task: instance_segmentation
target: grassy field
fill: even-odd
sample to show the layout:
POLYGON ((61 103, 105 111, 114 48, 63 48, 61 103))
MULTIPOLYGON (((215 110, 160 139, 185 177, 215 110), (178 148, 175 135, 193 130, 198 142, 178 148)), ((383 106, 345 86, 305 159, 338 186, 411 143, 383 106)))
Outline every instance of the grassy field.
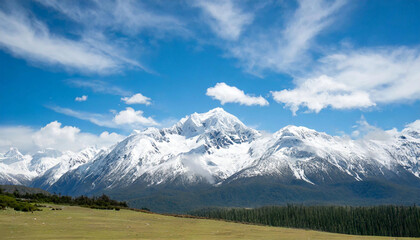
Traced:
POLYGON ((154 214, 150 214, 126 210, 117 211, 111 210, 96 210, 72 206, 61 206, 63 210, 59 211, 53 211, 46 208, 42 211, 31 213, 17 212, 10 209, 0 211, 0 239, 116 239, 242 239, 360 239, 396 239, 398 238, 354 236, 321 232, 295 229, 249 225, 212 220, 179 218, 154 214))

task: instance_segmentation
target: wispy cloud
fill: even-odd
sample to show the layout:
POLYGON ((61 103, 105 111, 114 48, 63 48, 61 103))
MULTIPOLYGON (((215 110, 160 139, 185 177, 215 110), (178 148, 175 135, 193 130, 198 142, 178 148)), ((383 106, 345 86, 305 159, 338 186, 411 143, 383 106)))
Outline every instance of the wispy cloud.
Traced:
POLYGON ((50 109, 58 113, 77 118, 79 119, 88 121, 96 125, 104 127, 114 128, 118 128, 117 124, 113 122, 111 117, 102 114, 86 112, 78 111, 67 108, 65 108, 57 106, 46 106, 50 109))
MULTIPOLYGON (((198 23, 192 18, 183 17, 182 12, 176 14, 164 4, 156 2, 148 2, 108 0, 104 1, 91 0, 85 1, 70 1, 46 0, 37 2, 55 13, 60 17, 73 22, 65 32, 58 34, 50 29, 48 25, 35 18, 36 14, 23 9, 13 8, 11 12, 0 11, 0 46, 17 56, 38 63, 63 66, 65 68, 85 72, 105 74, 123 70, 125 68, 138 68, 152 73, 152 71, 140 63, 143 47, 142 37, 147 36, 154 38, 170 38, 177 35, 183 38, 191 36, 200 43, 203 37, 197 27, 198 23), (67 34, 72 35, 71 39, 67 34)), ((300 69, 305 62, 311 60, 309 52, 315 38, 334 21, 337 12, 345 4, 345 0, 326 1, 322 0, 306 1, 299 1, 299 6, 291 16, 285 20, 285 24, 280 24, 276 21, 265 24, 253 24, 258 11, 249 6, 249 2, 231 1, 204 1, 200 0, 191 2, 192 9, 201 11, 203 20, 220 39, 216 44, 225 50, 228 56, 237 58, 245 69, 256 74, 266 70, 289 73, 296 69, 295 64, 299 62, 300 69), (258 28, 251 34, 242 34, 252 27, 258 28)), ((271 4, 250 4, 253 5, 264 5, 268 8, 271 4)), ((179 9, 183 9, 182 4, 175 4, 179 9)))
POLYGON ((351 135, 354 138, 365 140, 385 141, 392 140, 394 135, 398 134, 398 130, 395 128, 388 130, 384 130, 378 127, 372 125, 368 123, 368 122, 363 115, 360 119, 353 128, 355 128, 351 135))
POLYGON ((74 21, 79 23, 90 29, 110 29, 123 32, 124 34, 133 35, 146 31, 152 32, 154 36, 163 34, 168 31, 173 34, 188 35, 189 31, 185 28, 185 24, 176 17, 164 11, 159 11, 147 6, 143 2, 129 0, 125 1, 115 0, 107 0, 101 1, 97 0, 77 1, 42 0, 38 2, 63 14, 74 21))
POLYGON ((85 39, 73 40, 51 33, 47 26, 34 17, 29 17, 27 13, 22 10, 13 9, 8 14, 0 9, 0 45, 15 56, 26 59, 33 62, 51 65, 58 65, 68 69, 72 69, 84 72, 105 73, 116 71, 124 65, 135 65, 140 66, 136 61, 127 59, 119 55, 117 49, 113 46, 100 43, 94 39, 85 39))
POLYGON ((87 88, 93 91, 93 92, 102 93, 120 96, 128 96, 133 94, 129 91, 117 86, 109 84, 109 83, 99 80, 90 80, 74 79, 70 79, 65 81, 72 86, 82 88, 87 88))
POLYGON ((126 109, 119 112, 116 111, 111 114, 102 114, 86 112, 78 111, 72 109, 55 106, 46 106, 50 109, 58 113, 84 120, 88 121, 96 125, 104 127, 120 129, 128 130, 145 128, 145 127, 158 125, 160 124, 151 117, 146 117, 143 115, 143 111, 139 110, 137 111, 130 107, 127 107, 126 109))
POLYGON ((116 0, 98 1, 94 0, 86 1, 65 1, 45 0, 37 3, 56 12, 60 18, 72 21, 76 24, 69 24, 65 32, 56 33, 48 25, 37 18, 35 13, 23 8, 18 2, 6 4, 0 12, 0 46, 17 57, 25 59, 39 65, 47 65, 60 66, 67 70, 91 73, 107 74, 118 72, 126 68, 135 68, 154 73, 138 61, 143 49, 137 34, 143 33, 153 38, 166 37, 168 32, 171 36, 175 35, 184 37, 190 34, 182 22, 175 17, 161 11, 160 12, 146 6, 142 3, 135 1, 120 1, 116 0))
POLYGON ((261 96, 256 97, 245 93, 241 90, 233 86, 230 86, 222 82, 223 83, 218 83, 213 87, 207 89, 206 95, 212 97, 212 98, 220 101, 223 106, 226 103, 238 103, 242 105, 248 105, 246 106, 257 105, 264 106, 269 105, 267 100, 261 96))
POLYGON ((274 98, 278 103, 283 103, 295 113, 299 108, 304 107, 311 111, 318 112, 329 106, 336 109, 364 108, 380 104, 385 104, 420 100, 420 49, 416 48, 394 47, 380 48, 353 50, 345 52, 332 54, 322 58, 315 70, 306 74, 308 77, 295 80, 296 88, 272 92, 274 98))
POLYGON ((337 0, 332 2, 320 0, 308 1, 298 1, 299 5, 291 17, 286 18, 284 25, 279 26, 276 22, 267 25, 257 34, 253 34, 243 38, 237 45, 228 45, 227 50, 230 56, 238 59, 244 68, 250 72, 259 75, 266 70, 291 74, 304 68, 305 65, 312 61, 311 48, 316 37, 324 30, 333 23, 338 12, 346 2, 345 0, 337 0))
POLYGON ((226 0, 208 1, 200 0, 195 2, 197 6, 203 10, 205 17, 206 22, 207 22, 215 33, 220 37, 229 40, 237 40, 241 34, 245 26, 249 24, 253 21, 253 14, 243 11, 240 6, 236 4, 230 0, 226 0))

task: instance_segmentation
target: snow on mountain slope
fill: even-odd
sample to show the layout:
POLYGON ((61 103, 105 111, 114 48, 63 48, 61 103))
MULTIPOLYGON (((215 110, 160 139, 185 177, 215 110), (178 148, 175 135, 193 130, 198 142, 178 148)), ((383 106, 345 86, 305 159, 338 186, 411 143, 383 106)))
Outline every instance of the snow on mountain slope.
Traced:
POLYGON ((73 189, 82 188, 92 192, 94 189, 124 187, 139 181, 148 186, 170 183, 194 184, 204 182, 218 185, 240 179, 261 176, 272 176, 286 182, 301 180, 311 184, 317 184, 350 181, 361 181, 371 177, 394 178, 401 174, 401 166, 413 175, 419 177, 419 137, 413 129, 409 135, 407 129, 399 135, 390 135, 388 140, 353 140, 348 137, 332 136, 303 127, 288 126, 273 134, 263 134, 246 126, 234 116, 217 107, 206 113, 199 114, 195 113, 182 119, 172 127, 161 129, 152 128, 133 134, 93 161, 67 173, 65 178, 57 182, 58 186, 73 182, 73 189))
POLYGON ((0 157, 0 163, 2 163, 8 165, 23 161, 25 158, 25 156, 21 154, 17 148, 13 148, 13 147, 9 149, 9 151, 4 154, 0 157))
POLYGON ((82 165, 85 164, 94 159, 95 156, 99 153, 107 150, 101 149, 99 150, 94 147, 89 147, 77 153, 69 151, 65 152, 51 162, 59 162, 53 166, 49 168, 43 173, 39 175, 35 178, 31 184, 32 186, 41 187, 47 189, 59 179, 63 175, 69 171, 73 170, 82 165))
POLYGON ((293 178, 302 180, 312 184, 327 182, 334 182, 353 179, 359 181, 369 177, 376 177, 389 178, 399 174, 399 166, 403 166, 414 175, 419 177, 419 156, 420 146, 418 137, 406 136, 405 129, 402 134, 390 136, 385 140, 355 140, 345 137, 335 137, 303 127, 287 126, 274 134, 273 139, 268 142, 268 148, 261 158, 252 165, 232 177, 230 181, 241 178, 265 175, 273 175, 288 179, 293 178))
POLYGON ((110 152, 79 168, 67 174, 66 181, 74 181, 80 184, 90 183, 89 188, 94 189, 99 186, 109 188, 120 186, 126 186, 140 179, 150 185, 179 181, 186 183, 201 181, 215 183, 230 176, 254 160, 249 153, 251 142, 260 135, 258 131, 248 128, 234 116, 219 108, 203 114, 193 114, 184 118, 172 127, 160 130, 155 128, 150 128, 142 132, 133 134, 115 146, 110 152))
POLYGON ((0 184, 17 184, 22 185, 28 183, 37 174, 29 170, 30 160, 31 162, 31 156, 27 155, 24 155, 19 152, 17 148, 9 148, 11 149, 0 158, 0 184))
POLYGON ((420 132, 415 129, 407 128, 399 133, 395 134, 393 138, 382 145, 381 147, 387 151, 391 158, 389 160, 391 163, 394 159, 396 165, 402 166, 405 169, 420 179, 420 132))
POLYGON ((41 151, 39 151, 33 155, 32 156, 29 167, 28 167, 30 171, 33 171, 37 173, 37 175, 41 175, 47 171, 47 170, 61 162, 60 161, 60 157, 63 156, 63 153, 59 151, 52 149, 45 149, 41 151))
POLYGON ((45 149, 32 155, 22 155, 17 148, 12 148, 0 158, 0 184, 11 184, 26 185, 35 179, 42 178, 47 184, 52 184, 62 176, 65 173, 91 160, 98 151, 96 148, 90 147, 78 153, 74 153, 70 151, 63 153, 53 149, 45 149))
POLYGON ((236 117, 226 112, 221 108, 216 108, 206 113, 199 114, 195 113, 182 119, 170 129, 166 129, 166 132, 177 133, 188 138, 200 135, 199 139, 204 139, 209 147, 225 147, 232 144, 237 143, 237 144, 253 140, 257 136, 259 135, 258 131, 247 127, 236 117))

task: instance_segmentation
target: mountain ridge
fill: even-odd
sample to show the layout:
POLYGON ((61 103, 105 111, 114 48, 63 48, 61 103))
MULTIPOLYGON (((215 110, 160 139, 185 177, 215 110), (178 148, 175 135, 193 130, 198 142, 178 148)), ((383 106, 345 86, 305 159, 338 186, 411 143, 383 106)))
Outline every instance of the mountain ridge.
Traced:
MULTIPOLYGON (((225 191, 238 191, 237 196, 230 196, 240 202, 239 196, 248 200, 249 205, 254 205, 260 202, 255 196, 247 196, 240 192, 255 188, 253 194, 261 194, 257 188, 266 189, 274 188, 273 192, 284 190, 290 197, 275 196, 285 200, 312 201, 309 192, 313 194, 312 200, 327 200, 328 189, 343 192, 339 201, 349 198, 361 199, 371 193, 358 193, 354 186, 369 187, 370 183, 377 185, 379 189, 385 188, 390 195, 376 196, 382 199, 394 200, 400 187, 405 196, 406 189, 420 190, 420 135, 418 130, 406 128, 400 132, 389 133, 386 139, 354 140, 347 137, 333 136, 304 127, 289 125, 272 134, 264 134, 243 124, 238 118, 219 107, 203 114, 195 113, 185 117, 171 127, 162 129, 150 128, 132 134, 120 142, 107 149, 88 148, 78 153, 60 153, 50 150, 46 156, 38 153, 39 158, 23 155, 14 149, 0 157, 0 183, 22 184, 71 195, 108 193, 117 196, 122 200, 129 198, 135 203, 141 197, 143 205, 152 196, 160 198, 170 192, 175 196, 191 195, 199 204, 203 195, 209 192, 216 194, 232 194, 225 191)), ((414 194, 407 199, 407 203, 420 203, 420 194, 414 194)), ((219 199, 214 201, 222 205, 229 202, 219 199)), ((171 200, 164 197, 166 201, 179 201, 176 197, 171 200)), ((274 198, 267 202, 277 203, 274 198)))

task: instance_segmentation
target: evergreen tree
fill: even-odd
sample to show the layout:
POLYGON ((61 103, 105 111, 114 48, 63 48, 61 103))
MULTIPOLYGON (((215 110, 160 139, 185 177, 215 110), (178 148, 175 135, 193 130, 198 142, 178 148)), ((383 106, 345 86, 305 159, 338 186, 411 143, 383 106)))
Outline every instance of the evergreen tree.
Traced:
POLYGON ((420 208, 416 206, 381 206, 361 207, 339 206, 314 206, 289 205, 281 207, 277 206, 264 207, 253 209, 229 208, 222 208, 204 209, 192 212, 191 214, 198 216, 217 219, 223 219, 231 221, 253 223, 276 226, 311 229, 316 230, 340 233, 362 235, 370 235, 404 237, 420 237, 420 208))

